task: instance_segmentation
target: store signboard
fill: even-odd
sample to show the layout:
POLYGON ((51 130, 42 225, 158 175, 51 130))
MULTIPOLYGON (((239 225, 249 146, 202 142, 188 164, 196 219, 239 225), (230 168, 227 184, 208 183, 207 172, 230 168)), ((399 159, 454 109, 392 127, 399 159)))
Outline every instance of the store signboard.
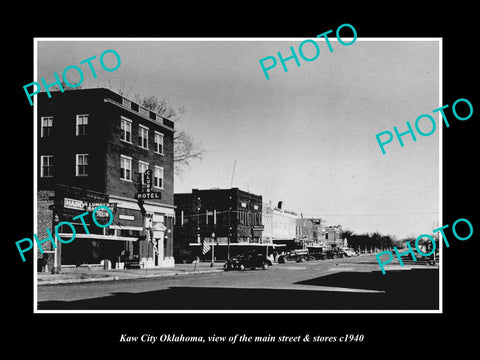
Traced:
POLYGON ((84 210, 87 203, 85 201, 74 199, 68 198, 64 198, 64 207, 69 209, 80 210, 84 210))
MULTIPOLYGON (((105 206, 111 209, 112 213, 116 213, 116 203, 96 202, 89 202, 81 200, 64 197, 64 208, 75 210, 87 211, 88 212, 93 212, 94 209, 100 206, 105 206)), ((103 209, 98 209, 97 214, 99 217, 104 216, 108 216, 107 210, 103 209), (103 214, 106 213, 106 215, 103 214)))

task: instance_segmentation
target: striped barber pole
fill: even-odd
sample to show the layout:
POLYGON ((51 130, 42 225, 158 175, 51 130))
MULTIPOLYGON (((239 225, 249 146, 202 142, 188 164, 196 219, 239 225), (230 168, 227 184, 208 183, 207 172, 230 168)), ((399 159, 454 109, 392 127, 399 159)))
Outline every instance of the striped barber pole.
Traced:
POLYGON ((203 255, 205 255, 210 249, 210 245, 208 243, 204 242, 203 244, 202 251, 203 255))
POLYGON ((159 255, 159 252, 157 246, 157 240, 153 238, 152 239, 151 241, 153 245, 153 250, 156 255, 159 255))

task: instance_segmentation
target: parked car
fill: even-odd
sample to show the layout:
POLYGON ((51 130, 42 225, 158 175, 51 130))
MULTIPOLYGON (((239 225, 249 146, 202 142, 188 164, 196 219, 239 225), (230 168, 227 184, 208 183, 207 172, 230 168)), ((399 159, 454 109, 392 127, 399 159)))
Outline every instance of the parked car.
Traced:
POLYGON ((124 269, 141 269, 140 260, 138 255, 133 255, 133 258, 128 258, 124 259, 124 269))
POLYGON ((256 252, 249 252, 230 258, 224 265, 225 270, 244 270, 248 268, 253 269, 260 267, 265 270, 272 266, 272 262, 264 256, 266 255, 256 252))
POLYGON ((309 255, 315 260, 324 260, 326 257, 326 253, 322 247, 310 247, 312 248, 308 248, 309 252, 309 255))
POLYGON ((285 254, 280 255, 277 259, 278 263, 284 263, 288 261, 292 261, 301 262, 305 261, 316 260, 316 257, 311 254, 310 254, 308 249, 297 249, 289 252, 285 254))
POLYGON ((183 264, 192 263, 195 259, 196 261, 196 256, 193 255, 193 253, 187 250, 183 249, 174 249, 174 253, 173 253, 175 261, 175 263, 179 264, 183 264))
POLYGON ((326 258, 329 259, 333 259, 342 258, 346 256, 344 251, 340 249, 336 248, 332 248, 334 249, 327 250, 326 253, 326 258))
POLYGON ((353 250, 351 249, 346 249, 344 252, 347 257, 351 257, 359 255, 353 250))

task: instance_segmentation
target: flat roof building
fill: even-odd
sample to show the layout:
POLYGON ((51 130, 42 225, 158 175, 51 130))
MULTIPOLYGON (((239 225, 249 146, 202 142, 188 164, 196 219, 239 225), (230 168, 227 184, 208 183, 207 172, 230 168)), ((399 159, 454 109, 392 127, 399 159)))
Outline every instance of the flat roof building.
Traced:
MULTIPOLYGON (((39 254, 42 267, 52 267, 52 254, 54 266, 88 264, 103 264, 117 268, 136 261, 142 267, 173 266, 174 169, 173 158, 173 144, 174 122, 108 89, 101 88, 75 90, 63 92, 53 92, 50 99, 45 92, 38 94, 37 130, 37 186, 38 222, 37 233, 40 238, 46 238, 45 228, 52 229, 58 223, 64 221, 74 222, 76 233, 76 240, 69 244, 57 243, 57 249, 45 249, 45 254, 39 254), (92 203, 105 204, 115 213, 111 226, 101 229, 88 222, 91 234, 86 233, 81 223, 71 219, 89 209, 92 203)), ((60 233, 69 231, 62 228, 60 233)))
POLYGON ((276 207, 272 206, 271 202, 263 204, 263 222, 265 229, 263 235, 264 241, 273 243, 286 245, 286 249, 292 249, 296 247, 297 233, 297 220, 298 216, 296 212, 284 208, 282 201, 279 201, 276 207))
POLYGON ((248 248, 259 247, 262 243, 262 196, 243 191, 238 188, 228 189, 208 189, 204 190, 192 189, 191 193, 174 194, 176 210, 175 229, 175 246, 179 249, 190 249, 201 258, 209 259, 212 254, 211 250, 204 253, 201 250, 204 243, 215 246, 215 259, 225 259, 238 253, 244 252, 248 248))

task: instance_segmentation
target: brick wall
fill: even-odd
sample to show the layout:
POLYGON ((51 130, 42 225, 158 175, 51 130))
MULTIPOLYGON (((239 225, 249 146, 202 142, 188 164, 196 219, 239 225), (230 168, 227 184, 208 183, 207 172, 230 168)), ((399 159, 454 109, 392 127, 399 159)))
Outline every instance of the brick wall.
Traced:
POLYGON ((105 104, 105 110, 104 117, 108 131, 105 133, 106 143, 106 158, 105 165, 106 193, 113 194, 134 199, 137 189, 139 165, 139 161, 143 161, 149 164, 148 168, 154 171, 155 165, 163 167, 164 171, 163 189, 152 188, 155 191, 161 192, 162 199, 153 201, 162 204, 173 205, 174 168, 173 167, 173 132, 163 128, 156 124, 148 121, 126 110, 111 104, 105 104), (131 182, 120 179, 120 155, 125 155, 132 158, 132 180, 131 182), (132 121, 131 143, 121 141, 121 118, 122 116, 132 121), (138 142, 139 124, 148 127, 148 150, 140 147, 138 142), (155 153, 154 134, 156 130, 164 135, 164 154, 162 155, 155 153))
MULTIPOLYGON (((53 205, 54 201, 53 202, 54 191, 50 190, 39 190, 37 194, 37 226, 36 233, 39 240, 47 239, 48 235, 46 229, 48 228, 54 236, 54 230, 52 229, 53 219, 53 211, 49 209, 49 205, 53 205)), ((45 265, 48 265, 48 269, 52 270, 53 264, 53 254, 42 254, 37 246, 37 271, 45 271, 45 265)), ((50 251, 54 249, 50 241, 42 244, 42 249, 45 251, 50 251)))

